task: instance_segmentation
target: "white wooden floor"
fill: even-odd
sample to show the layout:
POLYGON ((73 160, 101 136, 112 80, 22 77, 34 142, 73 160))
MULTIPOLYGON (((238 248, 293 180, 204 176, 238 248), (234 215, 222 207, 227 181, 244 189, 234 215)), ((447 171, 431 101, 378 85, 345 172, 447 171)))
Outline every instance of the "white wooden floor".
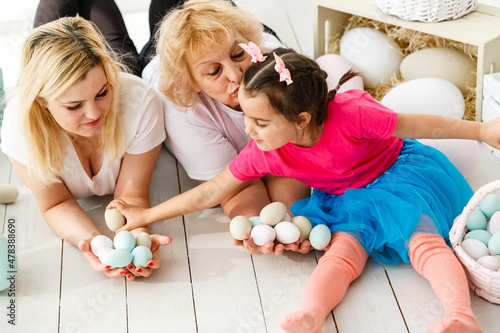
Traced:
MULTIPOLYGON (((13 171, 7 158, 0 154, 0 184, 9 183, 16 185, 20 191, 20 197, 11 205, 0 205, 0 230, 7 235, 8 218, 14 219, 18 274, 14 288, 0 292, 0 332, 146 332, 151 331, 183 333, 281 332, 278 323, 283 315, 299 308, 305 284, 321 253, 313 252, 307 254, 287 253, 279 257, 272 255, 250 255, 242 248, 233 246, 228 230, 229 220, 219 207, 157 223, 152 228, 152 232, 171 236, 174 242, 161 249, 162 266, 150 277, 128 282, 125 278, 110 279, 92 270, 78 249, 60 240, 45 223, 30 192, 13 171), (15 317, 15 327, 9 323, 12 312, 15 317), (12 304, 16 305, 13 311, 7 308, 12 304)), ((383 266, 370 259, 361 277, 353 283, 345 298, 327 319, 323 332, 423 332, 428 324, 442 317, 443 311, 426 280, 420 277, 410 265, 383 266)), ((151 187, 153 206, 195 185, 185 174, 167 150, 163 149, 156 167, 151 187)), ((474 189, 500 177, 500 163, 481 143, 481 159, 475 174, 469 180, 474 189)), ((476 296, 472 296, 473 308, 484 332, 500 332, 500 306, 492 304, 476 296)), ((111 235, 104 222, 104 210, 111 197, 93 197, 80 202, 103 232, 111 235)))

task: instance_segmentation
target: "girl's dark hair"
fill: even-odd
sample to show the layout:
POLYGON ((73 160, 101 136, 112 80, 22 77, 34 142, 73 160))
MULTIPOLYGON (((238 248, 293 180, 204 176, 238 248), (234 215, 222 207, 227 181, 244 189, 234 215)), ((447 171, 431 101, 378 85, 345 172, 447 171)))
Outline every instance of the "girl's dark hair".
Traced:
POLYGON ((299 54, 291 49, 279 48, 273 51, 282 58, 286 68, 290 71, 293 82, 289 85, 285 82, 279 82, 280 76, 274 67, 276 63, 272 52, 265 54, 267 57, 265 61, 254 64, 245 73, 243 79, 244 88, 246 93, 251 96, 255 96, 260 93, 264 93, 268 97, 271 107, 281 114, 288 120, 295 122, 299 114, 305 111, 311 113, 311 120, 310 124, 321 125, 325 120, 328 103, 333 99, 339 87, 351 78, 359 75, 359 73, 351 69, 340 78, 337 88, 329 92, 326 80, 328 74, 313 60, 306 56, 299 54))

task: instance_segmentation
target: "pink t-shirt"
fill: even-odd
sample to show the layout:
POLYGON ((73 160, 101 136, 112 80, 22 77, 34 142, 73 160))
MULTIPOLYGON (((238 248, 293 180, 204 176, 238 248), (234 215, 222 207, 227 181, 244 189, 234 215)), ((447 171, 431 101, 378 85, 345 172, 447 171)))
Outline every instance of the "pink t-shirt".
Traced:
POLYGON ((347 188, 359 188, 368 185, 386 171, 398 157, 403 143, 401 138, 392 137, 397 121, 397 113, 385 107, 373 99, 371 95, 361 90, 350 90, 344 93, 338 93, 330 103, 324 124, 322 136, 317 144, 309 148, 300 147, 290 143, 272 151, 261 151, 252 139, 248 144, 229 165, 231 173, 240 180, 245 181, 260 178, 268 174, 295 178, 312 187, 330 194, 343 194, 347 188))

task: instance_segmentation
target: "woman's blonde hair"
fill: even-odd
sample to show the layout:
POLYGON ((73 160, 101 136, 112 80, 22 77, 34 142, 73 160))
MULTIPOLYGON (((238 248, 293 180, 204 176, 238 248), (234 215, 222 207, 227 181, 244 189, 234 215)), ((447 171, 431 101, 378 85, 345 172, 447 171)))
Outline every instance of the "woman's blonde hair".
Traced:
POLYGON ((157 49, 160 59, 160 73, 159 90, 173 102, 181 106, 188 107, 193 105, 197 100, 197 95, 193 89, 193 79, 189 70, 187 56, 197 58, 214 50, 224 48, 229 38, 242 37, 246 42, 251 41, 259 45, 262 39, 263 26, 253 14, 237 7, 233 6, 230 2, 222 0, 192 0, 186 2, 180 7, 174 9, 165 16, 156 35, 157 49))
POLYGON ((119 71, 124 67, 117 61, 117 57, 106 42, 95 24, 80 17, 64 17, 36 28, 30 33, 23 47, 20 75, 16 91, 19 100, 24 132, 28 153, 28 168, 30 175, 46 186, 56 182, 61 182, 60 176, 64 169, 63 157, 66 146, 62 129, 44 105, 58 97, 74 84, 83 79, 90 70, 96 66, 102 66, 112 95, 111 105, 98 138, 98 148, 109 156, 110 164, 122 151, 122 127, 117 108, 119 92, 119 71))

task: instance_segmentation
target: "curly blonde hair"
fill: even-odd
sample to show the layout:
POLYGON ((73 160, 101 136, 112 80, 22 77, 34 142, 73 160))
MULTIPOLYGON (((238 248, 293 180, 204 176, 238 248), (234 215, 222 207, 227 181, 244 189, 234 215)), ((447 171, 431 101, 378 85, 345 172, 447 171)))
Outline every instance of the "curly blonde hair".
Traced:
POLYGON ((80 17, 64 17, 35 28, 29 35, 23 47, 20 76, 15 94, 18 95, 24 132, 28 153, 28 168, 30 175, 46 186, 61 181, 60 176, 64 169, 63 158, 66 142, 63 131, 50 112, 44 105, 58 97, 73 85, 84 78, 89 70, 97 66, 102 66, 113 96, 109 112, 104 121, 102 130, 99 135, 98 148, 108 155, 111 162, 122 153, 122 135, 123 131, 117 108, 119 92, 119 72, 123 67, 94 24, 80 17))
POLYGON ((165 16, 156 35, 157 51, 160 58, 160 73, 159 90, 173 102, 186 108, 195 104, 198 96, 193 88, 193 79, 189 71, 188 58, 195 59, 216 49, 221 49, 230 38, 240 37, 247 42, 252 41, 258 45, 262 42, 263 26, 253 14, 232 5, 229 1, 221 0, 192 0, 186 2, 181 6, 174 9, 165 16))

